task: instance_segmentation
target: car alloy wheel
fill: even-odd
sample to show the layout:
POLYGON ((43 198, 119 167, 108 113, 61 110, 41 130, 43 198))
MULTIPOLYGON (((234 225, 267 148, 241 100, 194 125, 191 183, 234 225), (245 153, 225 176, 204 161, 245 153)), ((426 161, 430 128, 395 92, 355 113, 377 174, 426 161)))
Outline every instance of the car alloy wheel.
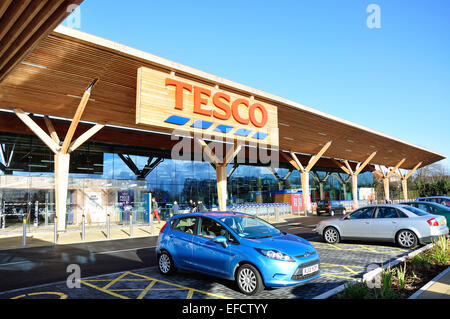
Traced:
POLYGON ((159 256, 158 261, 158 266, 159 270, 162 274, 167 275, 171 274, 173 271, 173 266, 171 258, 166 252, 162 252, 159 256))
POLYGON ((262 279, 257 269, 251 265, 245 264, 238 269, 237 276, 236 280, 239 288, 244 294, 249 295, 254 295, 262 290, 263 286, 262 279))
POLYGON ((407 230, 403 230, 398 234, 397 239, 399 245, 405 248, 411 248, 416 246, 417 244, 417 238, 415 234, 411 231, 407 230))
POLYGON ((331 244, 338 243, 339 241, 339 234, 337 230, 333 227, 328 227, 324 232, 324 238, 327 242, 331 244))

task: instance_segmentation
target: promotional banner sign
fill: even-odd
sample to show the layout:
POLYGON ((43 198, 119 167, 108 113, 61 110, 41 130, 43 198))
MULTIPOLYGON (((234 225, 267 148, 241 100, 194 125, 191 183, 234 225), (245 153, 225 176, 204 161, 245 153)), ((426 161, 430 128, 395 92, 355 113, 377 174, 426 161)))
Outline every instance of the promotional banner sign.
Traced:
POLYGON ((199 82, 141 66, 138 70, 136 124, 145 124, 151 126, 156 130, 170 133, 177 128, 189 132, 196 132, 226 138, 266 144, 278 148, 278 120, 277 107, 273 105, 259 101, 251 97, 223 90, 218 87, 199 82))

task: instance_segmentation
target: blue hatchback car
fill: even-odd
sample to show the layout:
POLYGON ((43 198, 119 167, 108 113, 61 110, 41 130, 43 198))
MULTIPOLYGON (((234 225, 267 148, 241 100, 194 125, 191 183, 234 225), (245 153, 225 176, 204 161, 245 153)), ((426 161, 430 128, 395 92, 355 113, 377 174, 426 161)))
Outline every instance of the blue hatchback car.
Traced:
POLYGON ((191 213, 173 217, 169 219, 161 231, 157 242, 157 262, 159 270, 163 275, 168 275, 179 269, 199 272, 236 281, 238 287, 243 294, 254 295, 266 287, 279 287, 295 285, 317 278, 320 274, 320 261, 317 251, 309 242, 297 236, 283 232, 263 220, 252 215, 232 212, 206 212, 202 213, 191 213))

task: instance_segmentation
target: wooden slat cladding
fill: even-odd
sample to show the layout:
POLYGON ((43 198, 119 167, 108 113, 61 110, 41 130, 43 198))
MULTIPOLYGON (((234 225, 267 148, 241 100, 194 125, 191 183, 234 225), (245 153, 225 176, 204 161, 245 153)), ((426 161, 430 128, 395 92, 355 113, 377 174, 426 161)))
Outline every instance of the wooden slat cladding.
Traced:
POLYGON ((53 31, 55 27, 65 19, 71 13, 68 9, 70 5, 78 5, 84 0, 2 0, 0 4, 0 82, 21 62, 25 59, 28 54, 48 35, 53 31))
MULTIPOLYGON (((316 110, 299 106, 295 103, 249 88, 246 92, 242 85, 224 79, 205 76, 201 71, 190 71, 174 62, 162 62, 156 57, 99 39, 92 40, 81 35, 73 36, 60 32, 54 32, 42 41, 25 60, 27 65, 21 64, 0 84, 0 109, 22 108, 26 112, 72 118, 80 99, 82 93, 94 78, 99 78, 81 120, 95 122, 107 121, 109 124, 152 131, 158 128, 136 123, 136 105, 137 71, 141 66, 161 71, 169 75, 172 70, 181 80, 200 82, 208 86, 214 84, 226 92, 230 91, 245 96, 254 96, 255 100, 276 106, 278 110, 279 144, 282 150, 305 154, 316 154, 329 140, 334 141, 323 156, 353 161, 364 162, 374 151, 378 152, 369 163, 394 167, 401 159, 406 158, 401 168, 412 169, 419 161, 425 165, 444 159, 441 155, 336 118, 316 110)), ((126 138, 116 142, 126 144, 126 138)), ((170 133, 171 129, 167 128, 166 133, 170 133)))

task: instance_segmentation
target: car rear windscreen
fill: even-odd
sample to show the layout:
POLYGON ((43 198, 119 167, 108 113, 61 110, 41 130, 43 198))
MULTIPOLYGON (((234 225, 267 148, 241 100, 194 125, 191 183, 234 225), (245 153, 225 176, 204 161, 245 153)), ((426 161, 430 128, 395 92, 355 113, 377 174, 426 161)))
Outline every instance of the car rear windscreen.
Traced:
POLYGON ((425 216, 430 215, 430 214, 420 209, 414 207, 408 206, 403 206, 405 207, 401 207, 409 211, 418 216, 425 216))

